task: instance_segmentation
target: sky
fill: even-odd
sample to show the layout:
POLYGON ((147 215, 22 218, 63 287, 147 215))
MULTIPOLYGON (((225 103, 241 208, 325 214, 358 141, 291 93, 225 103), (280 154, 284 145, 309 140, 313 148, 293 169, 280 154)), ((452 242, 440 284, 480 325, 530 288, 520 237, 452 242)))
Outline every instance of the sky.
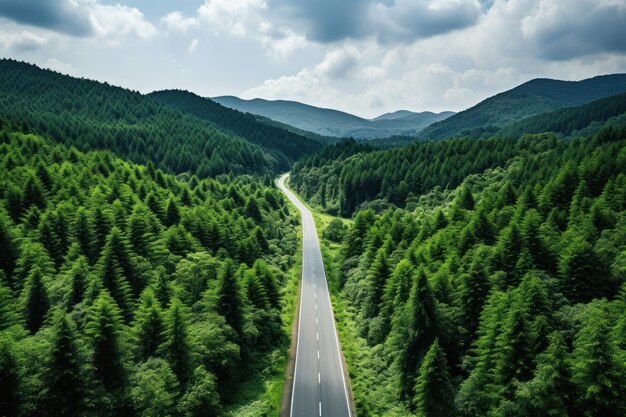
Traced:
POLYGON ((185 89, 203 96, 234 95, 245 98, 286 99, 345 111, 367 118, 398 109, 417 111, 461 111, 492 95, 537 77, 577 80, 603 74, 626 72, 626 0, 0 0, 0 56, 26 61, 70 75, 94 79, 144 92, 173 88, 185 89))

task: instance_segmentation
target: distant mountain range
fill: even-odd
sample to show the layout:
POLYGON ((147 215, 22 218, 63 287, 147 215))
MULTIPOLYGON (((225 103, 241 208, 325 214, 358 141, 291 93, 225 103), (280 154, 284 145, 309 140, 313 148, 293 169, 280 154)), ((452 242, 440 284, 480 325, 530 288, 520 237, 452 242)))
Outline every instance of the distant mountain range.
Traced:
POLYGON ((442 139, 453 136, 466 136, 475 138, 492 136, 502 128, 510 123, 532 116, 557 110, 562 108, 582 105, 592 101, 626 92, 626 73, 600 76, 576 82, 547 79, 534 79, 508 91, 495 95, 468 109, 458 113, 442 121, 434 123, 418 133, 419 137, 425 139, 442 139))
POLYGON ((419 113, 403 110, 385 114, 373 119, 365 119, 351 114, 336 110, 317 107, 293 101, 279 100, 273 101, 261 99, 244 100, 233 96, 212 97, 212 100, 224 106, 241 111, 269 118, 275 121, 323 136, 340 137, 352 137, 358 139, 376 139, 394 136, 413 136, 434 122, 440 121, 452 116, 454 112, 444 112, 440 113, 424 112, 419 113))

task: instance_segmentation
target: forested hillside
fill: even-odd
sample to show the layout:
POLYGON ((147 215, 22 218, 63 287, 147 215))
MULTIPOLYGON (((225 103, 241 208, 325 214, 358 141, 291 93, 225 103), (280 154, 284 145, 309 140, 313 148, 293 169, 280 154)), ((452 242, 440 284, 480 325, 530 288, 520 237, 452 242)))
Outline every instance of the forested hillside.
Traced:
MULTIPOLYGON (((246 380, 281 356, 286 335, 280 323, 287 269, 293 264, 297 243, 295 224, 279 191, 262 185, 249 176, 201 180, 194 176, 173 177, 149 163, 144 167, 125 162, 112 153, 98 150, 86 153, 31 134, 0 132, 0 375, 0 416, 116 415, 171 416, 224 416, 224 407, 236 400, 246 380)), ((83 127, 68 122, 74 117, 64 114, 62 119, 39 119, 51 122, 65 120, 84 135, 83 127)), ((90 126, 95 130, 107 131, 106 125, 90 126)), ((103 106, 94 106, 88 112, 98 112, 103 106)), ((155 110, 149 106, 136 111, 155 110)))
POLYGON ((529 117, 509 124, 496 133, 498 137, 518 137, 525 133, 532 133, 553 132, 562 134, 566 136, 583 129, 595 122, 599 129, 607 119, 626 114, 626 94, 623 94, 594 101, 582 106, 564 108, 556 111, 529 117))
POLYGON ((611 96, 626 93, 626 74, 614 74, 596 77, 576 82, 572 82, 547 79, 534 79, 511 90, 495 95, 468 109, 458 113, 442 121, 434 123, 418 133, 419 138, 430 139, 442 139, 452 137, 468 136, 473 138, 488 137, 494 134, 505 125, 527 117, 556 110, 564 107, 579 106, 592 101, 611 96))
POLYGON ((226 173, 239 174, 273 175, 288 169, 291 159, 315 148, 315 144, 308 147, 301 146, 301 153, 286 156, 282 151, 292 146, 284 141, 291 141, 291 137, 277 138, 263 143, 264 149, 229 132, 225 132, 212 123, 181 112, 161 102, 136 92, 85 79, 79 79, 42 69, 29 64, 3 59, 0 63, 0 125, 24 132, 33 132, 76 147, 81 150, 106 149, 135 162, 144 164, 151 161, 163 170, 174 173, 190 173, 202 178, 226 173))
MULTIPOLYGON (((416 146, 406 158, 407 165, 420 159, 419 170, 430 171, 442 184, 456 178, 451 172, 485 153, 495 155, 486 161, 507 161, 491 169, 461 171, 458 188, 433 189, 414 202, 410 210, 391 208, 378 214, 368 209, 358 211, 346 232, 333 221, 323 235, 341 242, 339 255, 325 257, 339 284, 336 304, 343 312, 339 320, 359 416, 575 416, 620 417, 626 415, 626 132, 607 127, 596 135, 567 142, 546 134, 525 136, 517 142, 457 141, 439 142, 439 146, 461 149, 469 156, 444 168, 443 161, 455 161, 453 152, 446 160, 436 153, 422 159, 416 146), (476 143, 483 152, 471 148, 476 143)), ((351 164, 353 176, 370 175, 369 165, 351 164)), ((385 167, 386 176, 395 172, 385 167)), ((377 152, 365 155, 376 159, 377 152)))
POLYGON ((169 105, 183 112, 188 113, 200 119, 209 121, 226 131, 246 139, 269 150, 277 150, 293 162, 304 156, 321 149, 322 144, 284 129, 262 123, 255 116, 225 107, 215 102, 186 91, 176 90, 166 90, 152 93, 149 96, 169 105))
POLYGON ((383 209, 391 204, 403 207, 434 188, 453 188, 460 184, 468 175, 482 172, 486 169, 504 165, 509 159, 523 151, 526 143, 492 138, 483 140, 459 139, 440 141, 417 142, 402 148, 372 152, 371 148, 365 148, 352 142, 344 142, 337 144, 318 154, 314 154, 295 164, 292 173, 291 183, 298 192, 312 203, 321 206, 331 213, 349 217, 363 203, 368 203, 383 209))

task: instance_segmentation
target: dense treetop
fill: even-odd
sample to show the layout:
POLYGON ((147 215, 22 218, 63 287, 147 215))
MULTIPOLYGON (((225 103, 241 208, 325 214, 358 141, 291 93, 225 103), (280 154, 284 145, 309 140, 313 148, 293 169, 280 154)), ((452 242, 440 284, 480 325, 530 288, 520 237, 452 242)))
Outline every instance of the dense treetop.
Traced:
POLYGON ((201 97, 187 91, 177 90, 166 90, 152 93, 149 96, 172 106, 181 111, 192 115, 200 119, 209 121, 226 131, 246 139, 251 142, 261 146, 270 151, 274 150, 278 151, 291 162, 320 149, 323 146, 319 142, 305 138, 288 130, 260 122, 256 116, 225 107, 209 99, 201 97))
POLYGON ((419 137, 427 139, 442 139, 454 136, 469 136, 475 138, 491 136, 506 124, 531 116, 556 110, 564 107, 579 106, 592 101, 626 92, 626 74, 611 74, 575 82, 546 79, 535 79, 527 82, 515 88, 493 96, 470 108, 454 115, 442 121, 434 123, 418 133, 419 137))
POLYGON ((154 167, 131 164, 106 151, 83 152, 32 134, 12 133, 6 130, 0 132, 0 356, 1 415, 171 415, 184 416, 215 415, 235 397, 251 366, 260 361, 286 336, 281 328, 282 288, 296 248, 295 220, 289 213, 281 193, 247 176, 200 180, 193 176, 181 180, 154 167))
MULTIPOLYGON (((421 197, 409 210, 392 207, 379 213, 367 208, 356 211, 353 224, 346 231, 333 226, 333 239, 343 233, 339 258, 340 297, 346 310, 346 328, 356 337, 343 342, 347 350, 359 349, 350 367, 358 415, 416 416, 623 416, 626 411, 626 179, 626 135, 608 126, 592 137, 563 141, 549 135, 525 136, 512 144, 478 141, 467 143, 483 147, 484 151, 506 155, 509 148, 516 150, 505 164, 464 177, 457 188, 434 189, 421 197)), ((437 153, 415 165, 426 171, 441 164, 437 153)), ((464 141, 443 141, 438 146, 461 147, 464 141)), ((480 155, 468 148, 468 161, 480 155)))
POLYGON ((242 174, 273 175, 288 169, 290 159, 315 149, 314 141, 299 139, 301 153, 290 152, 292 136, 273 137, 261 143, 265 148, 257 147, 258 138, 250 136, 250 142, 234 134, 230 128, 228 133, 214 123, 200 119, 140 93, 94 81, 74 78, 24 63, 3 59, 0 63, 0 124, 20 131, 36 133, 75 146, 80 150, 105 149, 138 163, 152 162, 167 172, 194 174, 202 178, 225 173, 242 174))

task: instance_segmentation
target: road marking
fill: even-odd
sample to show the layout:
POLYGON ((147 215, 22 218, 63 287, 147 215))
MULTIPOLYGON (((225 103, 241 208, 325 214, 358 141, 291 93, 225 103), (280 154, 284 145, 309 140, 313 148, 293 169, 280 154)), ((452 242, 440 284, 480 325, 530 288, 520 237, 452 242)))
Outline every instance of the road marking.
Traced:
POLYGON ((315 320, 316 326, 318 323, 318 319, 316 316, 315 320))
POLYGON ((317 358, 319 361, 320 358, 320 354, 318 349, 317 351, 317 358))
POLYGON ((316 332, 316 338, 319 342, 319 334, 320 333, 316 332))
POLYGON ((321 374, 322 373, 318 372, 318 384, 321 384, 321 374))
POLYGON ((315 304, 315 309, 317 312, 317 304, 315 304))
POLYGON ((319 403, 319 416, 321 417, 322 415, 321 400, 319 403))
POLYGON ((316 293, 314 293, 314 298, 316 298, 316 293))

